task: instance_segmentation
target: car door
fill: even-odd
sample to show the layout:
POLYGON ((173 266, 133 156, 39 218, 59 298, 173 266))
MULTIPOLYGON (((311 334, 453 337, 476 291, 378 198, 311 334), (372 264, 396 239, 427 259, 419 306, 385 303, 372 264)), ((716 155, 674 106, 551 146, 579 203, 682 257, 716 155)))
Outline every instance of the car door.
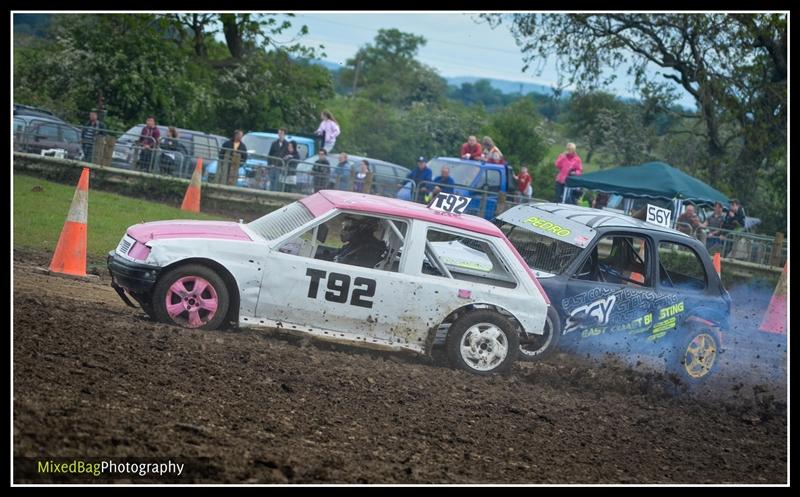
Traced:
POLYGON ((655 280, 652 261, 654 256, 653 239, 640 233, 612 232, 599 237, 583 253, 577 271, 568 278, 561 306, 565 317, 562 327, 563 336, 572 336, 575 340, 598 339, 608 346, 628 347, 631 342, 630 337, 649 337, 655 321, 653 311, 660 301, 654 288, 655 280))
POLYGON ((657 308, 654 316, 658 329, 653 332, 661 336, 681 327, 684 320, 690 316, 701 317, 724 326, 727 320, 728 304, 722 296, 720 289, 714 287, 720 283, 709 271, 708 265, 699 252, 689 244, 676 240, 661 239, 658 244, 658 290, 664 303, 657 308))
POLYGON ((405 347, 421 351, 425 345, 426 330, 412 304, 413 296, 420 289, 401 272, 401 257, 404 251, 405 235, 408 231, 408 220, 380 218, 379 236, 387 243, 387 254, 375 267, 367 267, 333 261, 332 254, 342 249, 336 245, 343 218, 350 215, 364 222, 373 216, 340 213, 310 227, 288 240, 280 241, 265 262, 264 277, 256 311, 260 324, 270 325, 277 323, 281 327, 339 339, 405 347), (392 229, 387 220, 393 223, 397 230, 392 229))
POLYGON ((62 125, 60 128, 63 148, 68 151, 68 158, 73 159, 77 159, 81 157, 87 161, 91 161, 92 157, 83 157, 83 153, 81 139, 79 131, 74 128, 62 125))
POLYGON ((59 125, 57 123, 43 122, 38 122, 34 121, 32 131, 32 139, 29 143, 28 148, 31 153, 40 154, 42 150, 58 148, 66 149, 63 144, 60 135, 59 125))

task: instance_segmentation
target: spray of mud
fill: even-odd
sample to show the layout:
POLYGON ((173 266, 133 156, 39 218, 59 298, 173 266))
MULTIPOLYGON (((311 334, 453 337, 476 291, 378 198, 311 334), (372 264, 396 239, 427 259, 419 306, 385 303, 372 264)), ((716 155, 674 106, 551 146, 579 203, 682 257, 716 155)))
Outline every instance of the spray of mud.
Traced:
POLYGON ((729 291, 732 301, 730 329, 723 332, 721 353, 712 375, 700 385, 688 385, 669 371, 667 362, 672 358, 667 347, 654 347, 641 337, 632 337, 622 333, 612 333, 569 342, 561 347, 575 365, 569 369, 573 384, 585 380, 601 389, 619 387, 650 395, 687 397, 695 401, 703 399, 714 402, 723 401, 738 409, 743 409, 758 417, 771 417, 787 408, 788 335, 760 332, 759 327, 775 289, 765 282, 752 281, 733 286, 729 291), (597 371, 614 371, 624 379, 631 373, 629 380, 597 386, 597 371))

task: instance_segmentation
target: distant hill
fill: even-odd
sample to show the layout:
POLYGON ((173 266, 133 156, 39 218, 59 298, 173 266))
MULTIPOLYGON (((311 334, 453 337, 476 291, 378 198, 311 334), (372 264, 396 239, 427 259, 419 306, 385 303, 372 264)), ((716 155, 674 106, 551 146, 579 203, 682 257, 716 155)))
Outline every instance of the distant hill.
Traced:
MULTIPOLYGON (((445 78, 449 86, 459 87, 464 83, 474 84, 477 80, 485 79, 489 81, 492 87, 506 94, 520 94, 525 95, 531 93, 543 95, 553 95, 554 91, 552 87, 534 83, 486 78, 465 76, 445 78)), ((562 93, 562 98, 566 98, 570 96, 570 92, 564 90, 562 93)))
MULTIPOLYGON (((488 80, 492 87, 506 94, 521 94, 525 95, 531 93, 542 95, 553 95, 554 91, 551 87, 539 84, 526 82, 466 76, 459 76, 444 78, 449 86, 460 88, 463 83, 474 83, 479 80, 484 79, 488 80)), ((325 67, 328 71, 335 72, 341 69, 344 65, 324 60, 313 60, 309 62, 325 67)), ((561 97, 566 98, 570 96, 570 92, 564 90, 561 97)))

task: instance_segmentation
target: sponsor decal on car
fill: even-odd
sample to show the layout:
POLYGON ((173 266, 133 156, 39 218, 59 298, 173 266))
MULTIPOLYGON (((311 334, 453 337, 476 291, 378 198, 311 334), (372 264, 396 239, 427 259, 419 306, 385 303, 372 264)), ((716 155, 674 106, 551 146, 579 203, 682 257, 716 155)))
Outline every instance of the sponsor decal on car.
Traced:
POLYGON ((550 221, 545 220, 535 216, 525 219, 525 222, 540 229, 553 234, 560 237, 564 237, 568 236, 571 232, 571 230, 556 224, 550 221))

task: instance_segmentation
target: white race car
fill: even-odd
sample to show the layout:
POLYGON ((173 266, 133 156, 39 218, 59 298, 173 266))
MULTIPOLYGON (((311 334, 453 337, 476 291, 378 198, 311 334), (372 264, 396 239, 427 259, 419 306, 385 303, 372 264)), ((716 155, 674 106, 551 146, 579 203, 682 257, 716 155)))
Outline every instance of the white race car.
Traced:
POLYGON ((113 287, 130 306, 130 294, 153 319, 189 328, 215 329, 231 322, 243 327, 275 328, 355 345, 428 354, 442 343, 452 364, 479 375, 506 370, 517 357, 520 336, 543 335, 550 302, 532 271, 498 228, 482 218, 437 210, 419 204, 364 194, 325 190, 302 199, 244 225, 230 222, 171 221, 147 223, 130 226, 117 248, 107 256, 113 287), (439 253, 454 244, 469 250, 472 259, 484 261, 478 268, 439 253))

